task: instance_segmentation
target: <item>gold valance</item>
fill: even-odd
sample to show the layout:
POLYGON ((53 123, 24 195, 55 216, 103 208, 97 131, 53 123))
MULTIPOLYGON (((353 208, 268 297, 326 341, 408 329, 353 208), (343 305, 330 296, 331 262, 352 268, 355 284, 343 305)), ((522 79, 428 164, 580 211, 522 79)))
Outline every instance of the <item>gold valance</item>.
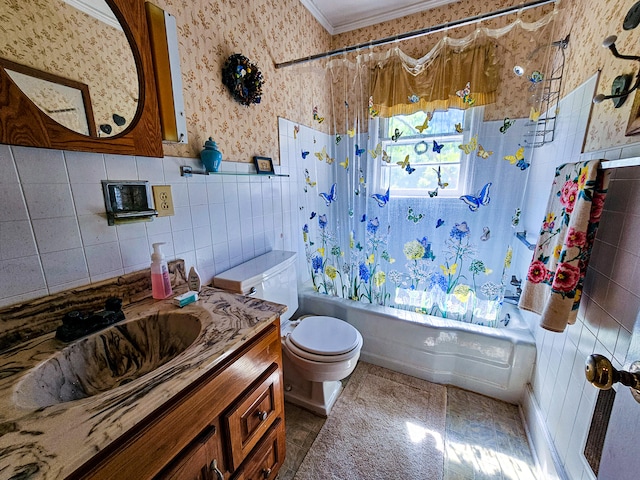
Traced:
POLYGON ((440 50, 429 59, 416 61, 405 56, 398 50, 382 61, 378 62, 372 71, 371 87, 372 86, 373 107, 382 118, 400 114, 406 115, 421 111, 445 110, 449 108, 465 109, 474 106, 486 105, 495 102, 499 79, 499 71, 495 53, 496 47, 493 42, 487 41, 482 44, 463 49, 444 44, 440 50), (468 82, 469 93, 466 101, 456 93, 465 89, 468 82))

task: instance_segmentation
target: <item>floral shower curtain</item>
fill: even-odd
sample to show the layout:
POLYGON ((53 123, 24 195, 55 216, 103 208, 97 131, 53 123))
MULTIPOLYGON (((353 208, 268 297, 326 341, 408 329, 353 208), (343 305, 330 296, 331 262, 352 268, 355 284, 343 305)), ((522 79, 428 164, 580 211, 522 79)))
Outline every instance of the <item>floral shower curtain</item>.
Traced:
POLYGON ((302 218, 304 247, 314 288, 321 293, 495 327, 500 319, 499 311, 510 279, 511 243, 517 226, 531 153, 525 135, 534 128, 537 118, 510 117, 509 112, 539 109, 547 57, 540 43, 549 41, 550 18, 537 23, 536 35, 523 41, 521 28, 522 54, 513 50, 513 40, 496 40, 524 23, 519 20, 499 31, 479 29, 467 38, 459 40, 443 39, 420 61, 409 60, 397 47, 381 55, 360 55, 352 62, 345 59, 329 62, 326 71, 331 78, 334 111, 325 113, 313 108, 314 124, 332 118, 334 135, 322 135, 312 128, 298 127, 292 148, 300 153, 304 168, 302 218), (485 120, 485 108, 495 107, 507 66, 521 98, 502 98, 503 119, 485 120), (531 73, 524 76, 516 76, 516 66, 531 73))

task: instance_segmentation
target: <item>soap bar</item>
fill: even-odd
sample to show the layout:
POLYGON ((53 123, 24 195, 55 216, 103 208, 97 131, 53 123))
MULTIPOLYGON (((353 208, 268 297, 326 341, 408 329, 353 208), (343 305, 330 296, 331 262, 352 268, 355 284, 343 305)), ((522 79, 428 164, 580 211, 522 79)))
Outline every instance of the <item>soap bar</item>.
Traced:
POLYGON ((198 293, 194 291, 189 291, 185 293, 177 296, 172 300, 178 307, 183 307, 198 300, 198 293))

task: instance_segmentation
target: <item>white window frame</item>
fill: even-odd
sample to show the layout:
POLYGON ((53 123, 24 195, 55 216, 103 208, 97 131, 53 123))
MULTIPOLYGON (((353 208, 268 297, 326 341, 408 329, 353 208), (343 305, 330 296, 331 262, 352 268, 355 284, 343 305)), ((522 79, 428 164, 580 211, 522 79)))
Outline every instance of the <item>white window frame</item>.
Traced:
MULTIPOLYGON (((456 145, 469 142, 472 137, 471 133, 479 116, 471 109, 465 113, 463 134, 435 135, 429 135, 427 131, 424 135, 414 135, 410 137, 402 137, 396 142, 390 139, 384 139, 380 138, 380 132, 389 130, 384 127, 389 119, 376 119, 374 132, 375 132, 374 144, 381 143, 384 150, 386 145, 398 144, 414 145, 423 139, 430 148, 434 139, 437 143, 451 142, 456 145)), ((457 198, 466 193, 471 182, 470 173, 471 156, 476 155, 476 151, 466 154, 460 149, 459 168, 458 188, 442 188, 438 190, 438 198, 457 198)), ((399 168, 395 161, 402 160, 393 158, 390 163, 378 162, 375 174, 375 183, 380 191, 384 191, 389 187, 388 173, 390 168, 399 168)), ((429 196, 427 189, 405 189, 393 188, 390 192, 390 197, 422 198, 429 196)), ((451 161, 446 163, 432 163, 433 167, 451 165, 451 161)))

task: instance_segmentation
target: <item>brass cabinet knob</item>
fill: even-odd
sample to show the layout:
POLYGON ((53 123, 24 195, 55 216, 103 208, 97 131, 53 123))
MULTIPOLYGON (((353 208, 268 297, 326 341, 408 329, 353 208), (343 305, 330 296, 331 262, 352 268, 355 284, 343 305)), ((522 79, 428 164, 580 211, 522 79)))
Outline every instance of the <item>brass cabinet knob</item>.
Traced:
POLYGON ((263 477, 264 479, 268 479, 272 471, 270 468, 264 468, 262 471, 263 477))
POLYGON ((587 358, 585 366, 585 375, 588 381, 597 388, 606 390, 611 388, 613 384, 619 382, 626 386, 630 387, 636 390, 640 390, 640 373, 623 371, 615 369, 609 359, 599 354, 592 354, 587 358))
POLYGON ((266 420, 268 416, 268 412, 264 411, 260 411, 256 412, 256 414, 257 418, 258 417, 260 421, 262 421, 266 420))

